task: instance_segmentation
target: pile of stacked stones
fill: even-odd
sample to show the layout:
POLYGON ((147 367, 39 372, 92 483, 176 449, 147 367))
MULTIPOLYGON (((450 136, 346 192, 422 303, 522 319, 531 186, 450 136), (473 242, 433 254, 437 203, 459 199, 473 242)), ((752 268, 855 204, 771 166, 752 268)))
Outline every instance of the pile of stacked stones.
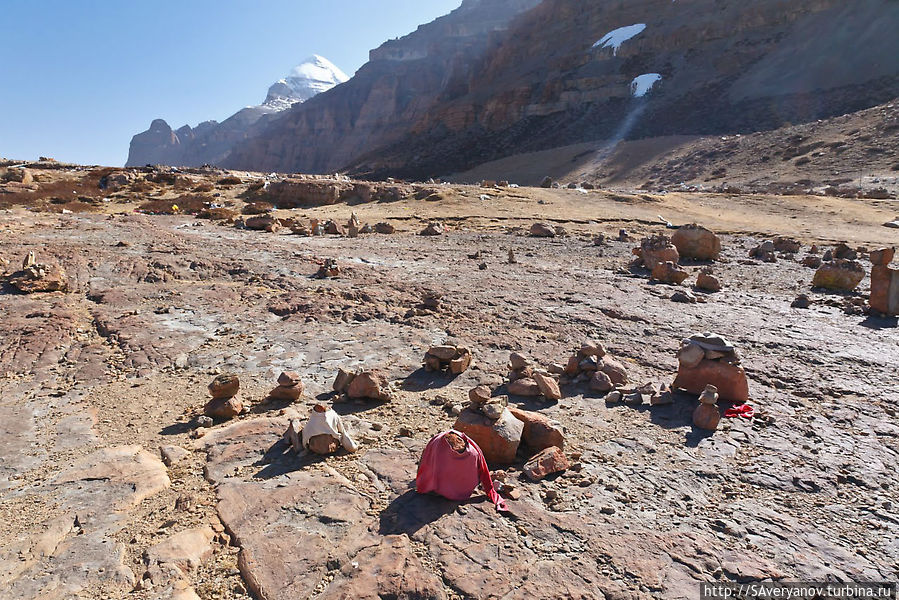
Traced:
POLYGON ((677 354, 679 365, 677 376, 673 384, 674 388, 682 389, 693 394, 699 395, 710 385, 714 386, 722 399, 741 404, 747 402, 749 398, 748 383, 744 369, 740 365, 741 359, 735 347, 722 337, 711 333, 706 333, 701 335, 697 334, 683 340, 677 354))
MULTIPOLYGON (((640 246, 632 251, 637 258, 636 262, 637 266, 642 265, 650 271, 652 280, 671 285, 681 285, 691 274, 679 266, 681 259, 701 261, 716 261, 721 255, 721 241, 715 233, 697 224, 689 224, 679 228, 671 238, 663 234, 654 235, 643 239, 640 246)), ((700 290, 711 292, 721 291, 721 284, 713 275, 713 268, 706 266, 698 274, 695 287, 700 290)), ((690 295, 686 295, 687 301, 692 301, 690 295)))
MULTIPOLYGON (((589 382, 591 390, 602 393, 609 392, 628 383, 627 373, 623 365, 615 359, 609 356, 603 344, 598 342, 588 342, 581 345, 569 358, 562 370, 563 377, 562 384, 589 382)), ((558 369, 557 365, 554 370, 558 369)))
POLYGON ((534 368, 528 358, 522 354, 516 352, 511 354, 508 366, 509 371, 507 389, 510 395, 534 397, 543 395, 547 400, 561 400, 561 393, 557 382, 548 371, 534 368))
POLYGON ((695 426, 702 429, 713 431, 717 429, 721 416, 717 403, 719 396, 716 386, 708 384, 700 395, 699 399, 700 403, 695 410, 693 414, 693 421, 695 426))
POLYGON ((336 259, 329 258, 324 260, 314 277, 321 279, 340 277, 341 271, 336 259))
POLYGON ((239 397, 240 382, 238 376, 233 374, 223 374, 218 376, 207 386, 212 399, 204 407, 205 416, 215 419, 227 420, 235 417, 242 413, 244 409, 243 404, 239 397))
POLYGON ((278 386, 269 393, 269 399, 280 401, 295 402, 303 396, 304 390, 304 386, 298 374, 292 371, 289 371, 281 373, 277 380, 278 386))
POLYGON ((37 263, 34 251, 30 251, 23 261, 22 270, 14 273, 8 278, 9 283, 21 292, 28 294, 60 291, 64 292, 68 291, 68 282, 63 269, 57 264, 37 263))
POLYGON ((346 371, 340 368, 333 384, 333 390, 340 394, 344 394, 350 399, 360 401, 372 400, 381 401, 390 401, 393 397, 387 378, 383 373, 377 370, 363 370, 356 372, 346 371))
POLYGON ((892 269, 888 266, 894 258, 895 252, 894 248, 886 248, 870 252, 870 259, 873 265, 871 276, 871 292, 869 301, 871 309, 884 316, 894 316, 899 315, 899 269, 892 269))
POLYGON ((449 345, 433 346, 425 353, 423 364, 424 369, 429 372, 437 372, 448 371, 454 375, 458 375, 466 371, 471 364, 472 358, 471 352, 468 348, 449 345))
POLYGON ((828 250, 822 257, 822 263, 815 273, 812 285, 819 288, 837 291, 854 291, 864 278, 866 273, 864 267, 856 260, 863 249, 854 250, 845 244, 841 243, 832 250, 828 250))

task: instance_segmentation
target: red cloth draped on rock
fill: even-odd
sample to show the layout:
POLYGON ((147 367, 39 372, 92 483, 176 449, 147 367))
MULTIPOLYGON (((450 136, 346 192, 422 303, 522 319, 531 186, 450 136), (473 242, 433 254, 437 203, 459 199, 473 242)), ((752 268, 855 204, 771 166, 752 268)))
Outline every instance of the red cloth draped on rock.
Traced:
POLYGON ((495 490, 484 455, 476 443, 463 433, 451 430, 438 435, 431 439, 423 452, 417 474, 416 483, 417 492, 422 494, 432 492, 454 501, 461 501, 469 498, 479 483, 489 499, 498 510, 507 510, 506 504, 495 490), (460 453, 453 449, 446 438, 448 433, 454 433, 465 442, 465 449, 460 453))

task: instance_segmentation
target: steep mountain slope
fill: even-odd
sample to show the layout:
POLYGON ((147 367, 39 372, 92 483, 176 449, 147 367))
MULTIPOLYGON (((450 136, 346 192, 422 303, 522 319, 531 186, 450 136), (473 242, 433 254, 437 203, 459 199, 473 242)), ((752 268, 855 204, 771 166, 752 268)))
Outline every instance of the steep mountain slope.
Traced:
POLYGON ((221 162, 235 144, 253 134, 255 129, 261 129, 270 116, 286 110, 348 80, 347 75, 325 58, 314 55, 293 69, 289 75, 272 85, 263 104, 244 108, 221 123, 214 121, 207 121, 193 128, 186 125, 175 132, 163 119, 154 120, 148 130, 133 137, 126 166, 141 166, 147 164, 163 164, 181 166, 197 166, 221 162))
POLYGON ((698 135, 761 131, 865 109, 899 95, 899 37, 893 34, 899 24, 899 3, 891 0, 810 0, 797 3, 783 0, 647 0, 582 2, 577 0, 545 0, 539 7, 521 17, 472 74, 468 93, 435 104, 426 116, 410 126, 407 134, 388 147, 375 148, 349 165, 349 172, 376 177, 389 175, 419 178, 446 174, 509 155, 596 140, 615 140, 679 134, 698 135))
POLYGON ((287 112, 266 124, 266 130, 254 139, 238 145, 224 164, 267 171, 329 172, 340 168, 367 151, 401 140, 417 123, 427 119, 435 107, 468 93, 481 61, 499 41, 499 33, 506 29, 513 18, 538 4, 540 0, 464 0, 459 8, 401 39, 389 41, 370 53, 370 61, 347 83, 287 112))

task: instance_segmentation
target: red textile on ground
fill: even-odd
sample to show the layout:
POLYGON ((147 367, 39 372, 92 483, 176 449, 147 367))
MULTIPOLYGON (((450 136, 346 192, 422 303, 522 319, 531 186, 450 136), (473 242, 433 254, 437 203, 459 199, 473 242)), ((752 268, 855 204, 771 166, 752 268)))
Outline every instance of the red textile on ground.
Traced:
POLYGON ((750 419, 754 416, 755 410, 753 407, 747 404, 743 404, 732 407, 725 412, 724 416, 728 418, 735 418, 740 417, 750 419))
POLYGON ((452 431, 466 442, 465 452, 459 453, 452 449, 445 438, 448 432, 437 435, 426 446, 421 459, 416 478, 416 489, 421 494, 433 492, 451 500, 460 501, 468 499, 479 483, 489 499, 498 510, 507 510, 505 502, 495 490, 486 461, 481 450, 475 442, 462 433, 452 431))

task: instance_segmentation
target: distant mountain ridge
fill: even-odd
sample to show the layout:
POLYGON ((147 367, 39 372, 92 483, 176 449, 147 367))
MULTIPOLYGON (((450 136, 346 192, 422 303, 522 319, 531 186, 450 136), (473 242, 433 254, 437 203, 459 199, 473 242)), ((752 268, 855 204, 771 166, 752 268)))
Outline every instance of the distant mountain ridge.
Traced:
POLYGON ((142 166, 148 164, 162 164, 178 166, 197 166, 221 163, 230 152, 234 145, 252 135, 255 129, 261 128, 269 117, 289 109, 297 103, 301 103, 348 80, 348 76, 324 57, 313 55, 292 70, 288 76, 274 83, 269 89, 265 100, 262 104, 242 109, 221 123, 212 120, 201 123, 192 129, 188 124, 174 131, 163 118, 154 120, 148 130, 133 137, 126 166, 142 166))

